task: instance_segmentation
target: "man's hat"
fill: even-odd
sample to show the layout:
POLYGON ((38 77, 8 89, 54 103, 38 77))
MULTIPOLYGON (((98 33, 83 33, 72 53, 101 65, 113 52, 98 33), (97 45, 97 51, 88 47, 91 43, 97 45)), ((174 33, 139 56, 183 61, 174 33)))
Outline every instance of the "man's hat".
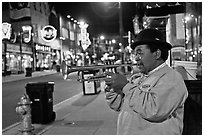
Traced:
POLYGON ((144 44, 151 44, 149 45, 155 44, 153 45, 158 46, 159 49, 165 49, 170 50, 172 48, 171 44, 167 43, 165 40, 165 38, 163 34, 159 30, 155 29, 145 29, 141 31, 136 38, 135 42, 132 45, 131 43, 131 48, 134 49, 135 49, 136 46, 144 44))

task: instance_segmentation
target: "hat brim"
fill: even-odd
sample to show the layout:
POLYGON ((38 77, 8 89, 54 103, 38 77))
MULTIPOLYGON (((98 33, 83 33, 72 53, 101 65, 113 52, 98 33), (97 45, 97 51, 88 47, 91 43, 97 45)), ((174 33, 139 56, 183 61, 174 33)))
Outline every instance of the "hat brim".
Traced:
POLYGON ((170 50, 172 47, 172 45, 166 42, 156 41, 138 41, 136 42, 135 42, 131 44, 131 47, 134 51, 135 47, 136 47, 140 45, 147 44, 147 45, 151 45, 155 44, 156 47, 157 45, 159 49, 165 49, 170 50))

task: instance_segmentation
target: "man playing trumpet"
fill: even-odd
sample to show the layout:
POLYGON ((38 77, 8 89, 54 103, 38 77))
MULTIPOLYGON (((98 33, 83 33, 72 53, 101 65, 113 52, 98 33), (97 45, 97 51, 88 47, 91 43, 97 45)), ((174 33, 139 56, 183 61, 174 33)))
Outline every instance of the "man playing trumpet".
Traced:
POLYGON ((184 104, 185 101, 188 96, 187 90, 181 75, 176 71, 169 67, 165 62, 168 57, 168 52, 172 47, 169 43, 165 42, 165 39, 161 32, 155 29, 145 29, 139 33, 135 42, 130 46, 134 51, 135 55, 135 59, 137 63, 140 73, 133 75, 129 81, 128 81, 124 75, 120 74, 113 74, 112 78, 105 81, 107 85, 105 89, 107 102, 111 109, 119 112, 117 124, 117 134, 125 134, 160 135, 164 134, 168 135, 173 134, 178 135, 182 134, 183 126, 184 104))

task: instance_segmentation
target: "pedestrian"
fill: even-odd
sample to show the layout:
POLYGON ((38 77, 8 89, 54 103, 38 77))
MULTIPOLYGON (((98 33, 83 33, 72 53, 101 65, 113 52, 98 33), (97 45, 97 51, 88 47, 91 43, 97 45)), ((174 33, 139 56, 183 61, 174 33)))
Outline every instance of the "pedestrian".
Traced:
POLYGON ((184 103, 188 95, 187 89, 185 85, 181 75, 175 70, 168 66, 165 62, 168 57, 168 52, 172 47, 169 43, 165 42, 165 39, 163 35, 159 30, 153 29, 143 29, 138 35, 135 42, 131 46, 134 52, 137 65, 141 73, 137 73, 132 76, 129 81, 121 74, 114 74, 110 80, 106 80, 107 85, 105 89, 106 97, 107 102, 111 109, 119 112, 117 124, 117 134, 122 134, 161 135, 169 135, 171 134, 178 135, 182 134, 183 127, 184 107, 184 103))
POLYGON ((55 70, 56 70, 56 62, 57 61, 53 60, 52 65, 52 69, 55 70))

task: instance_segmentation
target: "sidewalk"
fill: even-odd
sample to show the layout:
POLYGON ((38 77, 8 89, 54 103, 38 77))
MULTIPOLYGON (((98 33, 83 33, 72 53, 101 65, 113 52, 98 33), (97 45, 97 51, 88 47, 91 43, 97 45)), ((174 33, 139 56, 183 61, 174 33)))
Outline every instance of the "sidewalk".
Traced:
POLYGON ((39 77, 47 75, 55 74, 56 73, 60 73, 55 71, 55 70, 46 70, 42 71, 36 71, 32 73, 32 77, 25 77, 25 73, 21 74, 12 74, 8 76, 2 76, 2 83, 4 83, 14 81, 25 79, 29 79, 35 77, 39 77))
POLYGON ((102 92, 98 95, 88 95, 80 97, 80 98, 69 105, 67 105, 63 107, 58 111, 57 110, 57 115, 64 113, 63 111, 67 111, 72 110, 72 112, 62 117, 61 116, 57 117, 56 121, 46 129, 40 133, 37 134, 50 135, 115 135, 116 133, 116 129, 117 113, 113 111, 107 106, 106 101, 104 97, 105 92, 102 92), (89 102, 90 100, 91 102, 84 106, 81 104, 84 104, 85 100, 89 102))
MULTIPOLYGON (((101 92, 95 95, 83 95, 83 93, 81 93, 71 98, 66 100, 59 104, 53 107, 53 111, 56 112, 56 118, 54 122, 47 124, 44 125, 40 124, 31 124, 33 125, 35 129, 34 128, 33 134, 42 135, 116 135, 117 113, 110 109, 107 104, 105 98, 105 92, 101 92)), ((18 135, 22 134, 17 130, 21 127, 20 123, 2 132, 3 135, 18 135)), ((32 75, 34 76, 43 76, 38 73, 36 73, 32 75)), ((46 72, 46 74, 52 74, 55 72, 46 72)), ((82 88, 82 86, 78 86, 77 88, 82 88)), ((26 78, 25 76, 23 75, 26 78)))

